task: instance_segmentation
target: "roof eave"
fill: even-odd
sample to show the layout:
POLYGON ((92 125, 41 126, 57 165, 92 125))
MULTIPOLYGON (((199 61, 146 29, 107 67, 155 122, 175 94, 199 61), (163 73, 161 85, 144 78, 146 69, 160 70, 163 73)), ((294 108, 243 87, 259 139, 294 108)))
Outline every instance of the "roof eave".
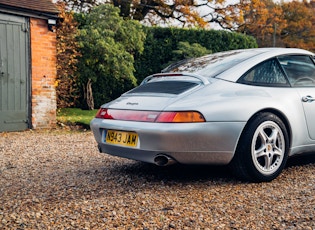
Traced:
POLYGON ((57 19, 58 17, 59 12, 58 11, 52 12, 45 12, 41 11, 33 10, 17 7, 10 6, 2 4, 0 4, 0 12, 12 14, 17 15, 25 16, 29 17, 45 19, 52 18, 57 19))

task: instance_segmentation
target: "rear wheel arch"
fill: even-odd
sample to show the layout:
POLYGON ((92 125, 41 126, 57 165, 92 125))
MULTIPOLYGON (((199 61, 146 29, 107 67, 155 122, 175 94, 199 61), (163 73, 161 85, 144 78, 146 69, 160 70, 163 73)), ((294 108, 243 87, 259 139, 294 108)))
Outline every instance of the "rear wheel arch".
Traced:
POLYGON ((281 111, 275 109, 269 108, 271 109, 265 109, 257 112, 251 116, 251 117, 246 124, 241 135, 242 135, 244 131, 250 124, 252 120, 260 114, 263 113, 271 113, 277 116, 284 124, 289 137, 289 145, 291 148, 292 138, 292 131, 291 126, 287 118, 281 111))

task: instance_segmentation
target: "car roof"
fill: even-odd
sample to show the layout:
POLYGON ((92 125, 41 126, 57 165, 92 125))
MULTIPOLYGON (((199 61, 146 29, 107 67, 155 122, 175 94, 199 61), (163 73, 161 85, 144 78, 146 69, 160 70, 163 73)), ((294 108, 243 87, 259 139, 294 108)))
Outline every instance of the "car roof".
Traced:
POLYGON ((313 53, 306 50, 295 48, 254 48, 252 49, 246 49, 225 51, 212 54, 197 58, 190 59, 181 61, 170 66, 163 70, 163 72, 180 72, 184 73, 188 72, 200 75, 206 77, 218 78, 230 81, 237 81, 241 75, 248 71, 251 68, 259 63, 274 57, 284 55, 309 55, 314 56, 313 53))

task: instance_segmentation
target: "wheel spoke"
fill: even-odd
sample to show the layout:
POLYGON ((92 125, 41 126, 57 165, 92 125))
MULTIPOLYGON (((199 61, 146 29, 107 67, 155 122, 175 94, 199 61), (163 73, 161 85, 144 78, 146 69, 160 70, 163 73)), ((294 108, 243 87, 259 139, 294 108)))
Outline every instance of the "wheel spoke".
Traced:
POLYGON ((258 136, 256 142, 259 140, 261 143, 260 147, 257 149, 255 149, 255 153, 254 153, 256 157, 257 158, 261 157, 265 155, 266 155, 266 146, 268 138, 268 136, 264 131, 262 128, 258 134, 258 136))
POLYGON ((256 152, 254 153, 257 159, 258 158, 266 155, 266 145, 260 145, 262 146, 258 149, 254 151, 256 152))
MULTIPOLYGON (((273 149, 273 155, 280 156, 284 155, 283 154, 283 149, 282 151, 281 146, 277 146, 277 144, 279 136, 279 130, 275 128, 272 130, 272 134, 270 136, 270 140, 272 140, 271 145, 272 143, 273 149)), ((279 138, 279 140, 281 144, 281 140, 279 138)))
POLYGON ((265 129, 261 129, 259 132, 259 136, 261 139, 263 145, 267 145, 266 144, 269 139, 269 137, 268 136, 264 130, 265 129))
POLYGON ((283 153, 282 149, 281 149, 277 146, 276 145, 272 148, 274 148, 273 153, 274 155, 281 156, 283 155, 283 153))
POLYGON ((263 167, 267 170, 269 170, 271 168, 272 164, 273 154, 272 156, 266 155, 265 158, 265 167, 263 167))
POLYGON ((275 128, 274 129, 273 127, 272 132, 268 139, 269 141, 269 143, 273 143, 275 145, 277 141, 279 131, 275 128))

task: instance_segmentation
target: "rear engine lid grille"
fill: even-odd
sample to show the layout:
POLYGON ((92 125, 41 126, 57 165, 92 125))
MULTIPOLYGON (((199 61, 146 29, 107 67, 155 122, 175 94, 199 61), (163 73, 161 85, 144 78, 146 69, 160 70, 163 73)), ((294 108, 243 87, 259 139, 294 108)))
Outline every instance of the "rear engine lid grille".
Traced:
POLYGON ((199 84, 195 82, 175 81, 159 81, 157 82, 149 82, 140 86, 135 88, 127 93, 127 94, 140 93, 153 93, 170 94, 177 95, 182 93, 198 85, 199 84))

